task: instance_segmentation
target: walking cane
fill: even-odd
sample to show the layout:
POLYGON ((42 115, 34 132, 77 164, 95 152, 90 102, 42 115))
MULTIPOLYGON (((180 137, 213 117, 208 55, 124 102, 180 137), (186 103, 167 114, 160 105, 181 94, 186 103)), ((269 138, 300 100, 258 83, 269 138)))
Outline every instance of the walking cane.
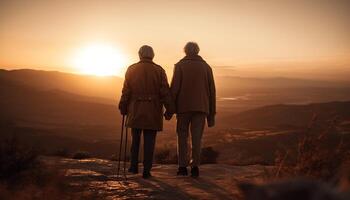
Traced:
POLYGON ((127 153, 125 152, 127 152, 128 136, 128 129, 129 128, 125 127, 126 131, 125 138, 125 142, 124 157, 124 164, 123 169, 124 167, 123 172, 124 170, 124 176, 125 180, 127 180, 126 169, 127 153))
POLYGON ((119 177, 120 173, 120 168, 121 156, 122 152, 123 138, 124 129, 125 115, 123 115, 122 118, 121 134, 120 140, 119 153, 118 158, 117 173, 117 178, 119 177))

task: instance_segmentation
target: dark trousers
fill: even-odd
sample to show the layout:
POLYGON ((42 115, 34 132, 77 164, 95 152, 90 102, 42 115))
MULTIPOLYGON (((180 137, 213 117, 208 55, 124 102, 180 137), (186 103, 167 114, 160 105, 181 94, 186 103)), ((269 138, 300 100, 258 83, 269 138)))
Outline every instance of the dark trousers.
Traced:
POLYGON ((188 112, 186 113, 177 114, 177 125, 178 147, 178 162, 180 167, 187 167, 190 163, 192 167, 193 166, 200 166, 201 146, 201 142, 205 124, 206 114, 201 112, 188 112), (188 144, 189 132, 191 132, 191 158, 189 162, 188 153, 188 144))
POLYGON ((140 141, 142 132, 143 132, 144 142, 144 159, 143 163, 144 169, 145 172, 149 172, 151 170, 153 162, 153 157, 155 146, 156 135, 157 131, 153 130, 149 130, 135 129, 133 127, 132 131, 132 135, 131 154, 131 168, 137 168, 138 166, 139 149, 140 145, 140 141))

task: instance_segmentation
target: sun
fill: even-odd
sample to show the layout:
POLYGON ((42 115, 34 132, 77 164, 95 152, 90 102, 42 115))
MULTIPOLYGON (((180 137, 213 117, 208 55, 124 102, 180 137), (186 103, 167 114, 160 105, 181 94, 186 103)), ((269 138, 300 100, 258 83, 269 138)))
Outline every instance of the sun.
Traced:
POLYGON ((80 49, 76 55, 73 61, 73 66, 77 69, 79 73, 92 75, 103 76, 109 76, 113 75, 122 76, 122 74, 125 69, 126 60, 122 53, 115 47, 111 45, 101 44, 95 44, 87 46, 80 49))

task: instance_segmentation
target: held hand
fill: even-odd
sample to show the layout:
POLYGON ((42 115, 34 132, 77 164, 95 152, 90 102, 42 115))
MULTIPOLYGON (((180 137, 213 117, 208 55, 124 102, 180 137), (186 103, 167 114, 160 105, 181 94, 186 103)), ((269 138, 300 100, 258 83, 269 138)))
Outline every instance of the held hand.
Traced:
POLYGON ((123 115, 127 115, 127 111, 125 110, 120 110, 120 114, 123 115))
POLYGON ((215 115, 210 114, 210 115, 207 116, 207 121, 208 127, 214 127, 215 125, 215 115))
POLYGON ((165 119, 169 121, 170 119, 171 121, 171 119, 173 115, 174 114, 172 114, 165 112, 164 115, 165 119))
POLYGON ((121 104, 119 106, 120 114, 123 115, 127 115, 127 106, 125 106, 121 104))

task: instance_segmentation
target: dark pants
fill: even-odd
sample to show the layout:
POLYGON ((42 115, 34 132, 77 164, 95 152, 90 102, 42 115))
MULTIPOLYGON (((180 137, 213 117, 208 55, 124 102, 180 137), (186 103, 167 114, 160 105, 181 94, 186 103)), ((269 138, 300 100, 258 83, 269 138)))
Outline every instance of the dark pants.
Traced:
POLYGON ((136 168, 138 167, 138 163, 139 151, 141 134, 143 131, 144 143, 144 159, 143 163, 144 169, 145 172, 149 172, 151 170, 153 161, 153 156, 154 152, 156 135, 157 131, 153 130, 149 130, 135 129, 133 127, 132 131, 132 135, 131 154, 131 168, 136 168))
POLYGON ((206 114, 201 112, 189 112, 185 113, 177 114, 177 125, 178 147, 178 163, 180 167, 187 167, 190 162, 190 166, 199 166, 200 164, 201 146, 201 142, 205 124, 206 114), (189 163, 188 152, 188 144, 189 132, 191 132, 191 149, 192 155, 189 163))

